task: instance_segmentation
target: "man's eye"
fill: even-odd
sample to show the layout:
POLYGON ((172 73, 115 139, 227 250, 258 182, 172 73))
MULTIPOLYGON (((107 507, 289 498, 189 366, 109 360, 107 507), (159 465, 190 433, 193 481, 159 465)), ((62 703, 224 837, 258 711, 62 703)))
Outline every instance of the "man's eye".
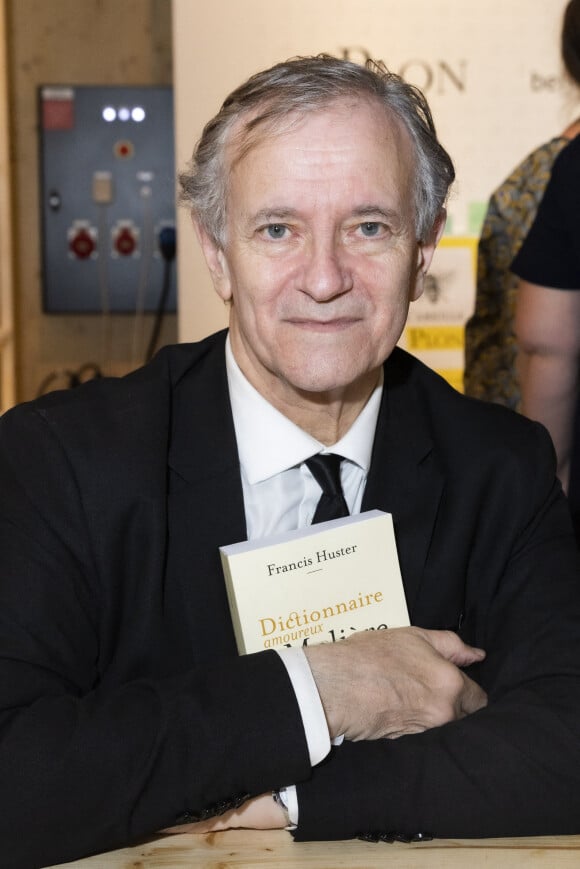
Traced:
POLYGON ((275 240, 279 240, 285 236, 287 229, 286 225, 275 223, 267 226, 266 229, 267 235, 271 238, 275 240))
POLYGON ((380 222, 372 222, 368 221, 363 223, 360 225, 361 231, 363 236, 371 238, 376 236, 380 234, 381 226, 380 222))

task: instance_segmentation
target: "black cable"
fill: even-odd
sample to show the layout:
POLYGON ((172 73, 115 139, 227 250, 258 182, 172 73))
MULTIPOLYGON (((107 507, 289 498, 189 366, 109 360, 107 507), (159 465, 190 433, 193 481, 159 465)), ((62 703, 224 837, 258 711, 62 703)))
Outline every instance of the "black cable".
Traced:
POLYGON ((75 371, 70 374, 70 387, 74 388, 90 380, 97 379, 104 377, 100 368, 96 363, 88 362, 82 365, 75 371))
POLYGON ((36 397, 39 397, 51 390, 47 388, 57 381, 59 377, 63 377, 64 381, 63 385, 57 388, 69 389, 74 388, 92 379, 100 379, 103 375, 99 365, 90 361, 81 365, 77 370, 62 369, 54 370, 47 375, 41 382, 37 390, 36 397))
POLYGON ((171 284, 171 272, 176 253, 176 235, 175 228, 167 226, 163 228, 159 234, 159 245, 161 254, 164 260, 164 269, 162 287, 154 322, 151 336, 145 357, 145 362, 149 362, 154 354, 159 337, 171 284))

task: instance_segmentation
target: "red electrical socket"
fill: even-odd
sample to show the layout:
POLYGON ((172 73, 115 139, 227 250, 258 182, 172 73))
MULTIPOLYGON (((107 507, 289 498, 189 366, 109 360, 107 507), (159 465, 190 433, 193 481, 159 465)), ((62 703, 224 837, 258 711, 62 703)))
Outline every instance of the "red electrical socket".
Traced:
POLYGON ((130 256, 134 254, 137 246, 137 239, 133 230, 127 226, 123 226, 116 235, 113 243, 115 251, 121 256, 130 256))
POLYGON ((92 232, 86 227, 82 226, 73 229, 69 235, 69 239, 68 244, 70 253, 78 259, 87 259, 92 256, 96 249, 96 242, 92 232))

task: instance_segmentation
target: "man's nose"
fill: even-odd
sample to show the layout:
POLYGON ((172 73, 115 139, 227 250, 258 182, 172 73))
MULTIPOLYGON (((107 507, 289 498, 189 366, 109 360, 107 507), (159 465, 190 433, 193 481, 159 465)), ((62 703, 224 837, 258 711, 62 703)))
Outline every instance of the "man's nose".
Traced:
POLYGON ((340 244, 334 239, 329 238, 315 242, 306 254, 306 261, 303 274, 303 285, 301 289, 317 301, 327 301, 352 289, 352 280, 350 271, 347 266, 345 253, 341 249, 340 244))

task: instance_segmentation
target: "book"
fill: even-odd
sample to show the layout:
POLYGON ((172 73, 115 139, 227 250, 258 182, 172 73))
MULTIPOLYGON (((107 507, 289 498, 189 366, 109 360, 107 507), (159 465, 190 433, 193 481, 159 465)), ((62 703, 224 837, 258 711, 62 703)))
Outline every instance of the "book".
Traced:
POLYGON ((391 514, 377 509, 260 539, 224 546, 219 548, 238 653, 246 654, 272 648, 338 641, 359 630, 375 630, 410 625, 397 553, 391 514))

